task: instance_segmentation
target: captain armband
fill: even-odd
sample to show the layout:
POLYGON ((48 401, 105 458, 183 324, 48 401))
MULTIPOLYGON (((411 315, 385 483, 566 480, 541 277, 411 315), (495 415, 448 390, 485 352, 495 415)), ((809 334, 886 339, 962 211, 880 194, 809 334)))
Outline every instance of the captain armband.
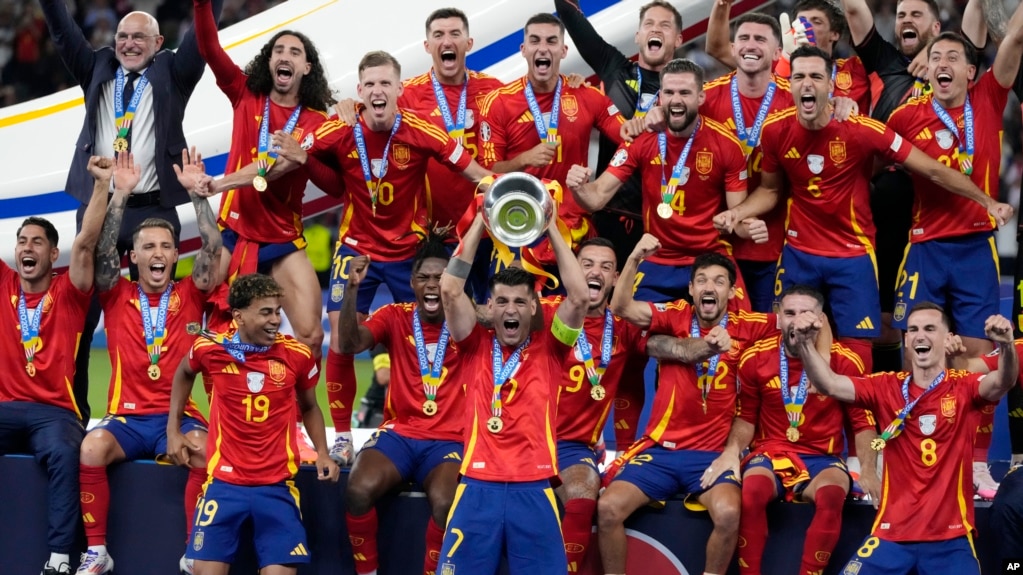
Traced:
POLYGON ((582 330, 582 326, 576 328, 568 327, 556 313, 552 322, 551 332, 556 339, 567 346, 571 346, 575 345, 582 330))

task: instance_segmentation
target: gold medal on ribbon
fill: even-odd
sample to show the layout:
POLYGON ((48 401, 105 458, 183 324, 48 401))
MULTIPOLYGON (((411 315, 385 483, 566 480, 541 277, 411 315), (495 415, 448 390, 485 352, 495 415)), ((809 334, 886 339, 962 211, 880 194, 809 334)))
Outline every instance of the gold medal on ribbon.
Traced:
POLYGON ((673 211, 670 205, 665 203, 660 203, 657 207, 656 211, 658 216, 663 219, 667 219, 671 217, 673 211))
POLYGON ((29 376, 30 377, 34 377, 36 374, 36 368, 32 362, 28 362, 25 367, 26 371, 29 376))
POLYGON ((148 375, 151 380, 155 381, 159 379, 161 375, 161 371, 159 366, 154 364, 155 365, 150 365, 147 371, 148 375))
POLYGON ((883 450, 886 446, 886 441, 881 438, 876 438, 871 441, 870 446, 873 451, 879 452, 883 450))
POLYGON ((793 427, 789 427, 786 431, 786 438, 791 442, 796 442, 800 439, 800 434, 797 428, 793 427))
POLYGON ((267 180, 262 176, 257 175, 253 178, 252 182, 252 186, 259 192, 264 192, 267 188, 267 180))
POLYGON ((427 399, 422 406, 423 413, 428 416, 432 416, 436 414, 438 409, 437 403, 433 400, 427 399))
POLYGON ((496 434, 502 431, 504 425, 503 421, 500 417, 494 416, 489 418, 487 422, 487 428, 491 433, 496 434))
POLYGON ((186 325, 186 333, 189 335, 198 335, 201 331, 201 325, 197 322, 191 322, 186 325))
POLYGON ((117 137, 113 142, 113 147, 114 151, 119 153, 128 151, 129 146, 126 138, 122 137, 117 137))
POLYGON ((593 400, 599 401, 603 400, 606 395, 606 391, 604 387, 600 384, 596 384, 591 387, 590 394, 593 400))

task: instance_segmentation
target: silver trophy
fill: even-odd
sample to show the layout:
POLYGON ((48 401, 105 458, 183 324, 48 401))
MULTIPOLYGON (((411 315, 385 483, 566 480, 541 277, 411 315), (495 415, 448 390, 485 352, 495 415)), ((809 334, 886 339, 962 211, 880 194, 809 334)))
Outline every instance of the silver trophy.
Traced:
POLYGON ((532 244, 545 233, 553 213, 553 199, 541 180, 524 172, 513 172, 497 176, 493 183, 485 193, 483 205, 483 219, 492 238, 510 247, 520 247, 532 244))

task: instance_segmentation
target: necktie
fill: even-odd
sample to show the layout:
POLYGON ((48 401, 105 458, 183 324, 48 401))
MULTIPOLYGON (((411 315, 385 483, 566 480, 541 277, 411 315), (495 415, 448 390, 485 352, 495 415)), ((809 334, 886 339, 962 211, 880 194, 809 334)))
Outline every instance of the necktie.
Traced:
MULTIPOLYGON (((129 72, 126 77, 125 83, 123 88, 122 99, 123 105, 127 108, 134 94, 135 83, 141 75, 136 72, 129 72)), ((132 137, 132 132, 130 129, 126 138, 128 141, 130 152, 132 137)))

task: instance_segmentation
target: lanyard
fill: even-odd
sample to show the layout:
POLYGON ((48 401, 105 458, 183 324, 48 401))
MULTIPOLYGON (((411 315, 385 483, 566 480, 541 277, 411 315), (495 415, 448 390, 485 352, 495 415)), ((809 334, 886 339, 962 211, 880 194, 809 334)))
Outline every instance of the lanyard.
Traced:
POLYGON ((123 139, 127 137, 144 90, 148 83, 145 72, 141 73, 136 87, 126 109, 123 99, 123 92, 126 79, 123 68, 118 67, 115 78, 114 97, 114 106, 115 124, 117 128, 117 138, 123 139))
POLYGON ((530 111, 534 118, 534 123, 539 137, 541 141, 545 141, 549 144, 557 144, 562 82, 560 76, 555 90, 550 118, 550 124, 546 126, 544 121, 543 116, 531 85, 527 78, 525 82, 525 97, 530 111))
POLYGON ((780 366, 779 373, 781 393, 786 413, 790 428, 796 428, 800 425, 801 413, 807 397, 808 389, 808 377, 805 370, 801 373, 797 390, 794 398, 790 393, 789 385, 788 360, 782 345, 779 349, 779 360, 780 366))
POLYGON ((768 115, 776 89, 775 81, 770 82, 764 95, 752 126, 748 129, 746 128, 739 91, 737 76, 733 76, 730 86, 733 114, 737 135, 747 154, 758 145, 763 123, 768 115))
POLYGON ((425 395, 429 401, 435 401, 441 378, 444 359, 449 340, 449 333, 446 320, 443 324, 440 336, 437 343, 433 363, 431 364, 428 357, 421 322, 417 310, 413 310, 412 316, 413 334, 425 395))
POLYGON ((649 111, 655 104, 660 90, 658 89, 644 106, 643 102, 642 83, 642 73, 641 68, 638 64, 636 65, 637 81, 636 87, 637 95, 636 111, 633 116, 635 118, 642 118, 646 116, 649 111))
POLYGON ((35 370, 33 363, 36 350, 41 347, 41 341, 39 337, 39 331, 41 319, 43 311, 43 303, 48 295, 46 293, 39 301, 35 313, 31 319, 28 316, 28 310, 26 301, 24 291, 20 290, 18 302, 18 312, 20 332, 26 360, 26 369, 30 376, 34 376, 35 370))
POLYGON ((963 111, 965 138, 965 151, 963 145, 964 143, 957 126, 955 122, 934 96, 931 100, 932 107, 940 120, 956 137, 958 141, 957 150, 957 156, 962 173, 969 176, 972 172, 972 162, 974 157, 975 147, 974 115, 968 94, 965 100, 963 111))
MULTIPOLYGON (((270 117, 270 98, 268 96, 265 102, 264 111, 260 126, 258 142, 257 169, 259 177, 265 178, 267 171, 277 158, 277 154, 269 149, 270 135, 269 131, 270 117)), ((283 129, 283 132, 290 135, 298 121, 302 106, 297 104, 283 129)))
POLYGON ((379 183, 387 172, 389 149, 392 141, 401 124, 402 116, 397 113, 390 134, 384 148, 382 157, 377 176, 377 182, 372 181, 373 176, 370 166, 370 161, 360 121, 356 121, 353 131, 356 147, 365 181, 370 197, 373 215, 375 216, 379 183))
POLYGON ((947 373, 943 370, 920 395, 915 400, 909 401, 909 388, 912 378, 912 374, 908 375, 904 380, 902 386, 902 393, 905 403, 903 408, 892 422, 886 427, 878 438, 871 442, 871 446, 875 451, 879 451, 884 448, 887 442, 899 434, 904 426, 906 418, 918 402, 929 392, 944 380, 947 373))
POLYGON ((502 353, 501 346, 498 342, 496 336, 492 340, 492 354, 493 366, 494 386, 492 402, 492 412, 493 416, 499 418, 502 410, 501 389, 504 384, 516 370, 520 362, 522 352, 528 345, 531 337, 527 337, 515 350, 509 358, 507 362, 502 365, 502 353))
MULTIPOLYGON (((721 354, 716 354, 708 359, 708 371, 704 374, 702 362, 697 363, 695 367, 698 381, 701 386, 702 402, 704 412, 706 415, 707 405, 707 400, 712 380, 716 375, 721 354)), ((693 338, 700 338, 700 329, 695 309, 694 308, 692 316, 690 335, 693 338)), ((723 329, 727 329, 728 317, 727 311, 722 317, 718 325, 723 329)))
POLYGON ((469 81, 469 77, 467 72, 462 88, 455 119, 452 119, 452 115, 444 91, 433 70, 431 70, 430 75, 434 94, 447 131, 451 138, 461 144, 464 134, 465 128, 467 89, 469 81))
POLYGON ((151 366, 156 366, 160 358, 162 345, 166 335, 166 325, 167 315, 173 284, 171 281, 166 288, 159 300, 156 323, 154 327, 149 307, 149 298, 140 285, 136 284, 139 300, 139 309, 142 317, 143 331, 151 366))
POLYGON ((658 133, 658 142, 660 150, 661 160, 661 183, 662 203, 670 205, 674 197, 677 187, 679 184, 689 152, 702 124, 702 120, 698 117, 693 131, 672 170, 670 178, 666 182, 664 168, 667 163, 667 136, 666 132, 662 132, 658 133))
POLYGON ((592 354, 592 348, 586 336, 585 330, 581 331, 576 342, 579 352, 582 357, 588 379, 592 387, 598 386, 603 375, 606 370, 612 355, 613 331, 613 315, 610 309, 606 308, 600 349, 601 355, 598 366, 595 366, 592 354))
POLYGON ((218 334, 205 330, 201 332, 202 336, 221 345, 230 356, 244 364, 246 360, 245 353, 264 353, 268 351, 271 346, 262 346, 241 342, 240 335, 237 331, 229 338, 222 334, 218 334))

